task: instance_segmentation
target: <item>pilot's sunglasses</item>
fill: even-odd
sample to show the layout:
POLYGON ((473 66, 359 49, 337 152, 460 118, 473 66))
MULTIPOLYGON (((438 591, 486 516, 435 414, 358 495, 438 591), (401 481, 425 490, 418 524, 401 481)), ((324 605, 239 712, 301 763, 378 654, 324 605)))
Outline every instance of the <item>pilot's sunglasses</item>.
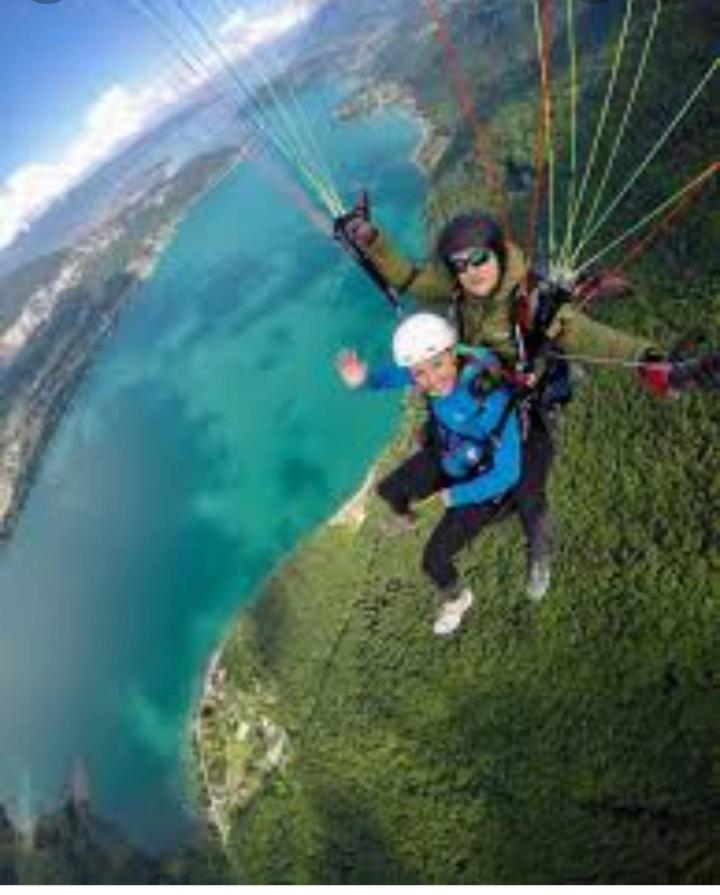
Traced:
POLYGON ((479 248, 451 256, 450 260, 453 270, 457 273, 463 273, 471 266, 478 267, 487 263, 491 258, 493 253, 489 250, 485 248, 479 248))

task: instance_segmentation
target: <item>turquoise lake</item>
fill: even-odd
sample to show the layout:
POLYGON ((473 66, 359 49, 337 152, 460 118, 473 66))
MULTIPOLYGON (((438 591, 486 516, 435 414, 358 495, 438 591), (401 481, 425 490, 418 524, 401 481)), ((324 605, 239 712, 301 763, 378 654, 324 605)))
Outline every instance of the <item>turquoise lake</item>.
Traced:
MULTIPOLYGON (((79 758, 87 768, 93 811, 120 824, 135 841, 169 843, 191 829, 194 821, 183 776, 189 718, 207 660, 226 628, 280 559, 351 496, 398 421, 398 397, 349 393, 335 376, 332 361, 341 345, 354 345, 373 358, 384 354, 394 320, 382 297, 331 241, 314 229, 251 162, 245 162, 191 210, 149 281, 135 293, 116 331, 100 351, 52 440, 13 539, 0 551, 1 650, 0 701, 0 797, 17 817, 52 808, 79 758)), ((329 98, 316 95, 305 100, 348 202, 362 184, 376 200, 376 215, 411 250, 421 252, 423 179, 409 160, 419 134, 415 122, 389 112, 364 121, 336 124, 322 111, 329 98)))

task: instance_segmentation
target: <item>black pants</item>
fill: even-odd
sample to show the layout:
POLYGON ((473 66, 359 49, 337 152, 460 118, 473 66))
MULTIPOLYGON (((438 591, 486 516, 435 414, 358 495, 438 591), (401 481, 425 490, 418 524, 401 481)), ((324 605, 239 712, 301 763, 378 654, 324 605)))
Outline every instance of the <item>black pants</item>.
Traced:
MULTIPOLYGON (((529 433, 524 446, 521 480, 515 488, 497 501, 447 508, 424 547, 422 562, 423 570, 441 590, 452 589, 457 583, 458 576, 454 561, 458 553, 473 540, 486 525, 505 518, 513 512, 518 512, 525 533, 528 561, 532 563, 548 557, 551 546, 551 522, 547 505, 546 486, 554 455, 552 428, 546 419, 533 412, 531 416, 529 433)), ((436 451, 425 447, 405 461, 378 484, 377 492, 397 514, 408 514, 413 502, 420 501, 452 485, 456 481, 445 475, 436 451)))

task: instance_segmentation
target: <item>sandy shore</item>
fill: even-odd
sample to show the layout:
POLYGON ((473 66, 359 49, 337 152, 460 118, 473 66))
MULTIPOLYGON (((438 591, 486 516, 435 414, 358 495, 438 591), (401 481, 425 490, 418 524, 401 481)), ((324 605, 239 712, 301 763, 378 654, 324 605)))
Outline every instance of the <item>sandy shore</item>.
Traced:
POLYGON ((371 468, 358 491, 330 518, 326 524, 331 527, 344 526, 356 531, 361 527, 365 520, 367 513, 367 499, 370 492, 375 483, 377 472, 377 467, 375 463, 371 468))

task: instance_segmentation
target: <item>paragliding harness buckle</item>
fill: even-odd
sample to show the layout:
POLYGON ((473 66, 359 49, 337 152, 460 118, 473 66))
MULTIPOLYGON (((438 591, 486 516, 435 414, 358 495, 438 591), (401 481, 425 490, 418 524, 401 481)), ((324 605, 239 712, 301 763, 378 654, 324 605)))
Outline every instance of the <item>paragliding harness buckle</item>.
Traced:
POLYGON ((519 288, 514 336, 519 361, 517 371, 522 375, 532 374, 539 359, 544 358, 544 369, 533 386, 526 391, 524 402, 525 413, 529 413, 533 406, 542 411, 569 402, 573 395, 569 363, 563 358, 561 348, 548 337, 548 332, 562 306, 571 301, 572 296, 569 290, 548 280, 540 278, 535 274, 530 274, 525 282, 519 288))

